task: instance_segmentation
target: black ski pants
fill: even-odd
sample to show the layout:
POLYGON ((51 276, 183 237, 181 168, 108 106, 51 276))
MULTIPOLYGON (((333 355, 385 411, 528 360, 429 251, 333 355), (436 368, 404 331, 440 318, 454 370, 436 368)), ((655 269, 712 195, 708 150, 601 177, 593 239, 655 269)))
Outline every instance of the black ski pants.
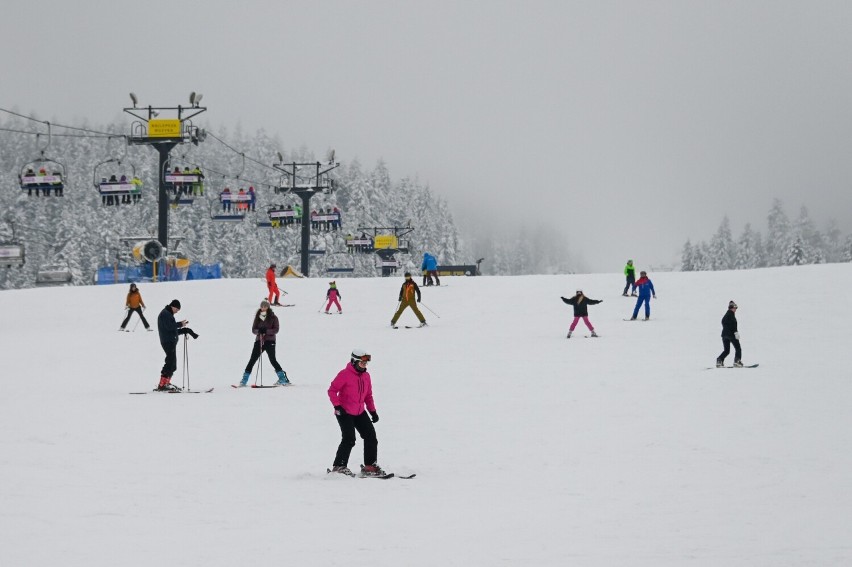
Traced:
POLYGON ((148 329, 149 325, 143 314, 141 307, 137 307, 135 308, 129 308, 127 315, 121 325, 121 329, 125 329, 131 317, 134 312, 138 313, 139 316, 145 328, 148 329))
POLYGON ((276 358, 275 349, 275 342, 264 342, 262 348, 260 341, 255 341, 253 349, 248 363, 245 369, 245 373, 251 373, 254 365, 259 358, 262 352, 266 352, 270 362, 276 372, 280 372, 282 369, 276 358))
POLYGON ((723 337, 722 340, 724 349, 717 359, 720 362, 724 362, 725 358, 729 355, 730 351, 730 346, 733 344, 735 351, 735 356, 734 358, 735 362, 740 362, 742 359, 742 354, 740 340, 723 337))
POLYGON ((626 283, 625 287, 623 291, 623 294, 627 294, 629 288, 632 294, 635 289, 635 276, 631 274, 626 276, 626 283))
POLYGON ((348 466, 350 454, 356 442, 355 434, 356 430, 363 440, 364 444, 364 465, 371 465, 377 463, 377 447, 378 443, 375 430, 369 414, 365 411, 359 415, 353 416, 348 414, 336 415, 342 434, 342 439, 338 447, 333 466, 348 466))
POLYGON ((170 344, 160 343, 165 353, 165 362, 160 376, 171 378, 176 370, 177 369, 176 352, 177 340, 176 342, 170 344))

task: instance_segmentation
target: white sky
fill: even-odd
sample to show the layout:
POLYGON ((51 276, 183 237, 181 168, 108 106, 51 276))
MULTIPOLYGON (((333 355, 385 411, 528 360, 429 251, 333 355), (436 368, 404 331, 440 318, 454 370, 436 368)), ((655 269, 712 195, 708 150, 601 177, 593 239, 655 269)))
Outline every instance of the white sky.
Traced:
POLYGON ((63 2, 6 0, 0 22, 0 71, 3 77, 2 105, 57 121, 101 123, 119 117, 132 89, 144 103, 169 106, 185 102, 190 91, 204 92, 205 124, 279 133, 287 149, 305 145, 321 155, 332 146, 343 161, 358 157, 367 168, 383 157, 395 178, 416 174, 450 202, 464 226, 482 227, 489 223, 545 223, 559 227, 575 254, 590 270, 618 270, 629 256, 641 266, 672 261, 687 237, 707 240, 727 213, 737 234, 748 221, 763 229, 772 198, 780 197, 792 217, 805 202, 818 223, 834 216, 845 232, 852 230, 852 164, 852 73, 848 56, 852 49, 852 3, 823 1, 477 2, 259 2, 63 2))

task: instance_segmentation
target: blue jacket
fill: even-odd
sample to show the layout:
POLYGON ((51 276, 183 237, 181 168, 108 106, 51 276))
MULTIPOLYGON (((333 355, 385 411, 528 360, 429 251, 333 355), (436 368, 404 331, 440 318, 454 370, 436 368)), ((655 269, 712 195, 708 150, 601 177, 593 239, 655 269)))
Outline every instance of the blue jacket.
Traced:
POLYGON ((638 298, 649 298, 653 295, 655 295, 655 292, 653 284, 647 276, 642 276, 635 284, 638 289, 638 298))
POLYGON ((421 270, 437 270, 437 259, 429 253, 424 253, 423 261, 421 266, 421 270))

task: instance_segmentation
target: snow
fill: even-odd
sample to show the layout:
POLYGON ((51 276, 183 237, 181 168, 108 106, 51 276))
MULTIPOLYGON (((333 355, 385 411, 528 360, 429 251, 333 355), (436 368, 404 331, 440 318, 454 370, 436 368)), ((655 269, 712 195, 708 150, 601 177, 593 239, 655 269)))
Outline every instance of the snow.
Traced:
MULTIPOLYGON (((140 285, 150 321, 174 297, 200 339, 187 343, 191 387, 216 389, 199 395, 127 394, 155 387, 163 357, 155 332, 118 333, 127 286, 71 287, 0 292, 1 333, 6 387, 0 400, 0 565, 181 566, 281 565, 414 566, 453 565, 713 566, 848 565, 852 560, 849 477, 852 465, 852 386, 849 379, 850 263, 747 271, 650 274, 657 291, 650 322, 627 322, 634 300, 619 296, 624 280, 619 274, 505 277, 445 278, 448 287, 422 289, 428 328, 392 330, 388 327, 402 279, 339 279, 344 316, 321 315, 326 279, 279 280, 295 307, 275 309, 283 322, 277 352, 295 387, 234 390, 252 347, 251 317, 266 289, 260 278, 140 285), (378 412, 379 462, 389 471, 418 474, 414 480, 351 479, 327 474, 340 436, 325 390, 354 347, 369 350, 378 412), (720 321, 730 298, 736 301, 746 363, 761 363, 756 370, 706 370, 721 350, 720 321), (585 339, 582 321, 572 339, 564 339, 572 312, 558 298, 580 288, 603 303, 589 309, 600 339, 585 339)), ((359 438, 349 465, 361 464, 362 445, 359 438)), ((275 378, 264 358, 264 384, 275 378)), ((401 322, 416 322, 409 310, 401 322)))

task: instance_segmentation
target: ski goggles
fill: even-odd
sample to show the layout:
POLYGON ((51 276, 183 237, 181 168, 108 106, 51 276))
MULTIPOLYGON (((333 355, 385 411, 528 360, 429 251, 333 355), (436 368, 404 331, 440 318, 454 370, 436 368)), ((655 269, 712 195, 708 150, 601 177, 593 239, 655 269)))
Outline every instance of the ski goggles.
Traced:
POLYGON ((364 363, 370 362, 371 360, 371 355, 369 354, 363 354, 365 355, 357 356, 353 355, 352 357, 353 361, 358 361, 364 363))

